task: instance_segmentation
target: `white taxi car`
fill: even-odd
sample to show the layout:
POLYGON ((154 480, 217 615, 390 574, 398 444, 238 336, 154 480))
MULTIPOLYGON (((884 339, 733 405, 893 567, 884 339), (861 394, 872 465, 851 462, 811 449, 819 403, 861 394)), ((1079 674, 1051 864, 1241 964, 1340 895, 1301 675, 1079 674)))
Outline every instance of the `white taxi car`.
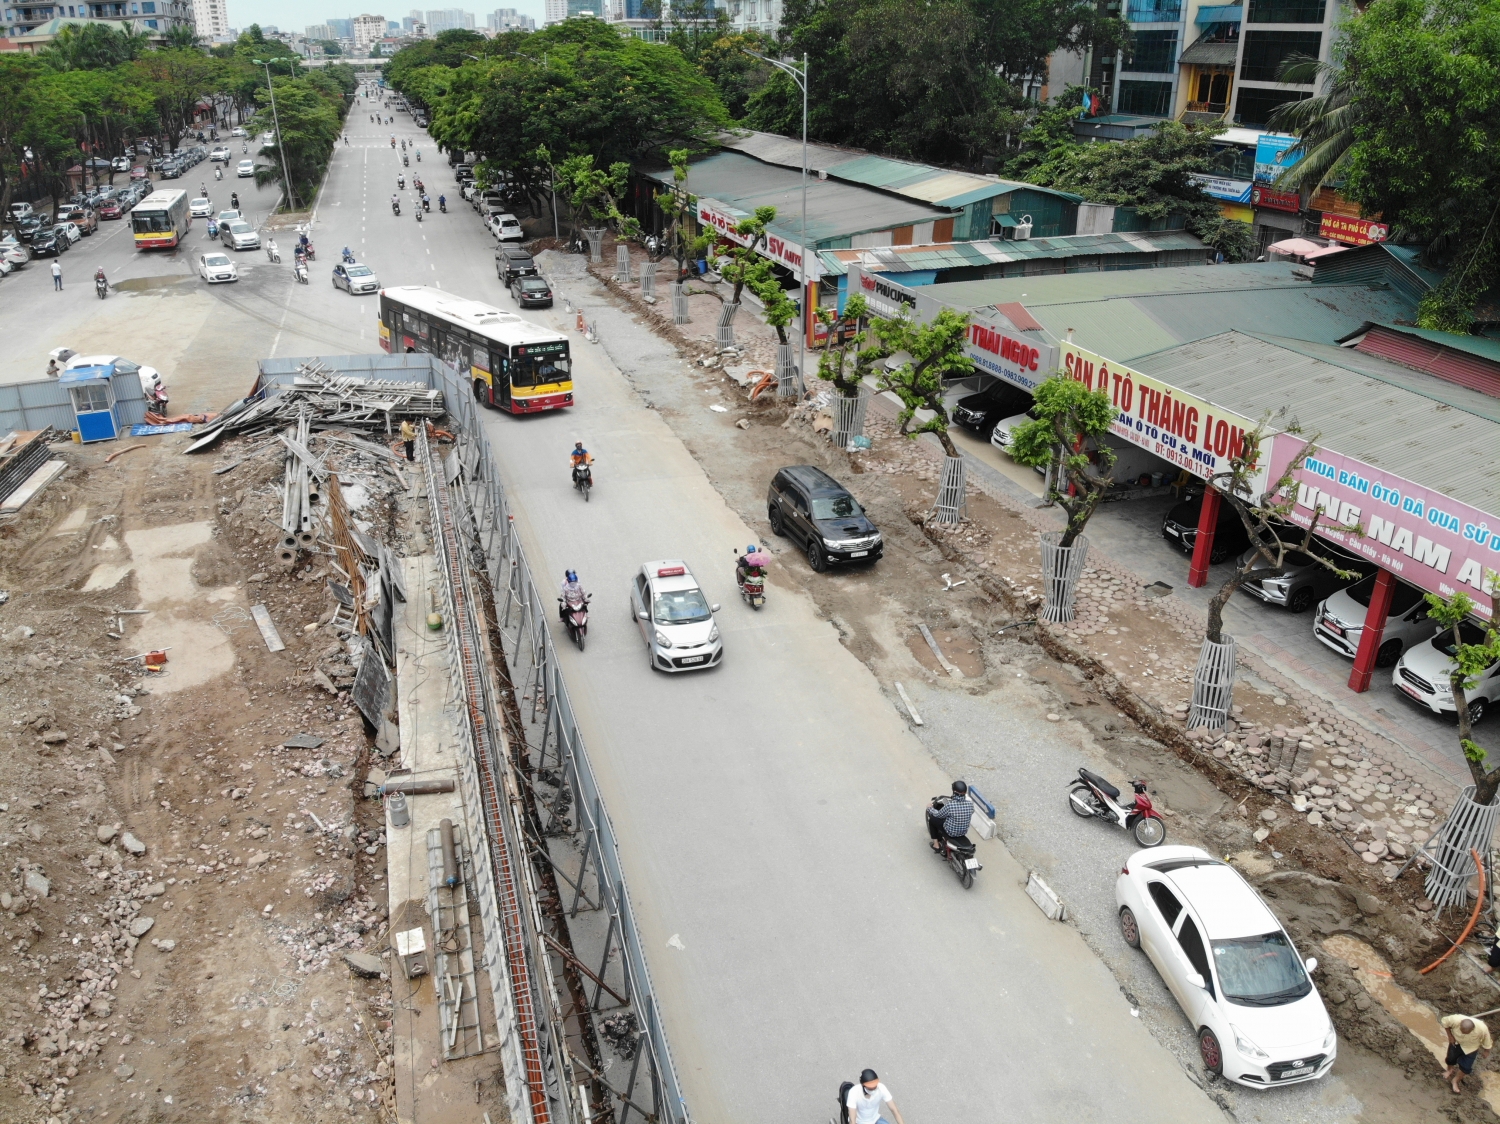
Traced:
POLYGON ((237 265, 229 256, 221 252, 209 252, 199 256, 199 273, 207 283, 238 281, 237 265))
POLYGON ((712 618, 721 606, 710 604, 684 562, 680 560, 659 560, 643 564, 633 579, 630 593, 631 611, 649 652, 651 668, 668 672, 696 670, 718 665, 722 660, 723 649, 719 631, 712 618))
POLYGON ((1117 878, 1115 894, 1121 935, 1128 945, 1145 951, 1197 1034, 1204 1069, 1245 1086, 1262 1089, 1322 1078, 1336 1059, 1336 1032, 1310 976, 1318 961, 1301 959, 1288 934, 1253 887, 1234 868, 1197 847, 1172 845, 1134 852, 1117 878))
POLYGON ((189 205, 190 215, 195 218, 207 218, 213 214, 212 203, 207 197, 200 197, 191 199, 189 205))

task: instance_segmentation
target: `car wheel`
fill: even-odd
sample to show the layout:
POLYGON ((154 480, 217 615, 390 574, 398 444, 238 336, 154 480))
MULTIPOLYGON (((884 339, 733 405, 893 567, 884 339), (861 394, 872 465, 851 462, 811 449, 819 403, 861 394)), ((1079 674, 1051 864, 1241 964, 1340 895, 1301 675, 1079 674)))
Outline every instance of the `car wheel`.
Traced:
POLYGON ((779 510, 773 505, 768 508, 768 521, 771 529, 774 534, 780 537, 785 537, 786 533, 785 527, 779 510))
POLYGON ((1477 725, 1482 719, 1486 709, 1486 702, 1482 699, 1476 699, 1468 705, 1468 711, 1469 721, 1471 725, 1477 725))
POLYGON ((1124 907, 1120 910, 1118 920, 1122 938, 1128 946, 1134 949, 1140 949, 1140 934, 1137 920, 1130 907, 1124 907))
POLYGON ((1215 1076, 1221 1076, 1223 1071, 1223 1059, 1221 1046, 1213 1031, 1205 1027, 1199 1034, 1200 1056, 1206 1071, 1215 1076))
POLYGON ((1291 613, 1300 614, 1308 610, 1312 605, 1314 598, 1313 590, 1307 586, 1296 590, 1288 601, 1287 608, 1291 613))
POLYGON ((1377 652, 1376 661, 1376 666, 1382 668, 1392 667, 1396 664, 1401 654, 1403 646, 1399 639, 1391 639, 1382 644, 1377 652))
POLYGON ((1216 565, 1225 561, 1229 556, 1231 552, 1227 549, 1221 548, 1214 548, 1210 553, 1210 563, 1216 565))
POLYGON ((806 550, 806 556, 810 566, 814 571, 820 573, 826 570, 828 566, 825 556, 821 548, 821 544, 815 540, 808 542, 806 550))

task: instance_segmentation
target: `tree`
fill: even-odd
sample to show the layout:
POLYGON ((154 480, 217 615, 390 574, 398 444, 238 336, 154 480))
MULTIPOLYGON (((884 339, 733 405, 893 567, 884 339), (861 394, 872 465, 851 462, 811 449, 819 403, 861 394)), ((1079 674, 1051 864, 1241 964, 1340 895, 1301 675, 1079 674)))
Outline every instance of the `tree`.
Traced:
POLYGON ((332 57, 342 56, 343 52, 341 47, 335 40, 318 40, 317 43, 325 56, 332 57))
POLYGON ((569 158, 556 168, 557 186, 562 189, 576 216, 582 210, 594 221, 612 226, 623 239, 640 237, 640 225, 635 219, 622 213, 617 203, 628 183, 630 168, 625 162, 615 162, 607 170, 595 168, 591 155, 578 155, 569 158))
POLYGON ((1034 391, 1033 419, 1013 429, 1009 451, 1013 459, 1023 465, 1050 468, 1048 499, 1062 508, 1068 518, 1059 546, 1071 548, 1099 504, 1113 486, 1112 471, 1117 459, 1115 451, 1104 439, 1118 413, 1106 390, 1090 391, 1082 382, 1058 373, 1041 382, 1034 391))
POLYGON ((731 118, 738 120, 745 116, 751 98, 766 84, 775 69, 749 52, 766 55, 775 53, 776 46, 773 40, 757 32, 748 31, 720 35, 698 52, 697 57, 689 60, 713 83, 726 110, 731 118))
POLYGON ((1268 123, 1272 129, 1293 133, 1300 139, 1287 153, 1299 159, 1277 177, 1276 186, 1289 190, 1312 191, 1341 181, 1355 137, 1359 108, 1354 99, 1354 88, 1345 70, 1335 61, 1323 62, 1306 56, 1294 55, 1285 59, 1278 73, 1278 80, 1284 84, 1309 84, 1321 87, 1323 92, 1312 97, 1286 102, 1272 111, 1268 123))
MULTIPOLYGON (((1488 753, 1472 739, 1472 716, 1466 694, 1490 666, 1500 659, 1500 635, 1491 622, 1481 625, 1473 620, 1475 605, 1466 594, 1459 592, 1448 599, 1432 593, 1425 594, 1430 617, 1448 631, 1450 639, 1440 647, 1450 658, 1449 683, 1455 705, 1460 746, 1471 775, 1476 785, 1475 802, 1483 806, 1489 805, 1500 790, 1500 766, 1486 771, 1484 763, 1488 753)), ((1500 574, 1486 570, 1484 582, 1493 600, 1500 587, 1500 574)))
POLYGON ((257 130, 273 131, 273 140, 259 151, 269 162, 256 167, 256 184, 281 183, 290 206, 311 204, 341 130, 343 98, 332 77, 319 73, 297 78, 273 77, 276 100, 275 114, 271 112, 269 92, 263 89, 261 107, 253 126, 257 130))
POLYGON ((735 234, 750 241, 743 245, 732 243, 719 258, 718 272, 723 279, 732 283, 733 288, 729 303, 738 306, 743 290, 757 263, 764 260, 758 252, 759 247, 766 239, 768 225, 775 219, 776 211, 774 207, 758 207, 753 214, 740 221, 735 228, 735 234))
POLYGON ((686 191, 686 185, 690 152, 686 149, 669 150, 668 157, 674 180, 673 188, 657 194, 654 201, 669 221, 664 242, 677 263, 679 280, 686 275, 686 261, 700 257, 712 242, 711 235, 706 232, 690 238, 690 220, 695 216, 697 198, 686 191))
POLYGON ((168 29, 164 37, 166 46, 173 48, 182 48, 195 49, 202 47, 203 39, 197 33, 194 27, 183 24, 177 24, 168 29))
POLYGON ((867 320, 868 308, 866 300, 861 293, 847 296, 841 313, 831 309, 818 309, 817 318, 828 328, 828 342, 819 359, 819 378, 831 383, 842 397, 855 397, 874 364, 886 354, 882 347, 864 348, 869 336, 867 320))
POLYGON ((919 324, 906 315, 893 319, 877 318, 871 322, 870 330, 878 341, 882 356, 902 360, 893 370, 888 363, 879 369, 880 389, 895 392, 904 405, 898 417, 900 433, 912 439, 925 432, 935 434, 948 457, 957 458, 959 454, 948 433, 949 418, 943 399, 947 381, 962 378, 972 373, 973 364, 963 351, 968 329, 968 315, 945 307, 930 321, 919 324), (934 416, 912 429, 917 409, 927 409, 934 416))

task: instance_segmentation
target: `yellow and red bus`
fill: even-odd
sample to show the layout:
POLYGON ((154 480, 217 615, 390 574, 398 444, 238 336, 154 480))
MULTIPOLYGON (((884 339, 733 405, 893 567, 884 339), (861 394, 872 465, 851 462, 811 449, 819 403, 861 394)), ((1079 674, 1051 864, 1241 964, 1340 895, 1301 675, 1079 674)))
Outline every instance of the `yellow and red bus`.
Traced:
POLYGON ((509 312, 432 287, 410 286, 382 289, 380 296, 380 345, 388 353, 418 352, 432 354, 468 375, 478 402, 517 415, 565 408, 574 404, 569 342, 567 335, 535 324, 509 312))
POLYGON ((182 190, 162 190, 153 192, 134 206, 130 213, 135 245, 138 250, 176 247, 186 234, 191 222, 187 193, 182 190))

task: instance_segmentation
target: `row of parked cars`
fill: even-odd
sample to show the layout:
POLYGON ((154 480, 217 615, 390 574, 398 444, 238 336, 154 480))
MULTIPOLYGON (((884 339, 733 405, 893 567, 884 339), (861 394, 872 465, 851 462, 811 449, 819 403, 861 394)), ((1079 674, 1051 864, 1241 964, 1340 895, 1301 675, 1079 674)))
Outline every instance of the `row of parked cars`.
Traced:
POLYGON ((36 257, 57 257, 97 230, 101 218, 118 218, 142 197, 133 186, 119 189, 103 188, 80 194, 60 204, 53 215, 37 211, 27 202, 13 202, 10 208, 10 222, 14 232, 0 240, 0 277, 27 266, 36 257))

